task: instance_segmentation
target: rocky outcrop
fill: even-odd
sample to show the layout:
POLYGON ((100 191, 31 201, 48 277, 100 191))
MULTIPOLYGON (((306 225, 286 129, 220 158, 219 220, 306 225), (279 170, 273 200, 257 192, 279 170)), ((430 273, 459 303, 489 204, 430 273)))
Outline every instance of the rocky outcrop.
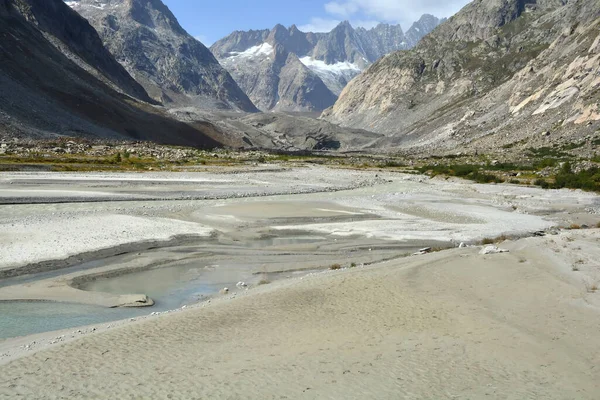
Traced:
POLYGON ((373 65, 348 85, 334 106, 323 113, 323 118, 334 123, 385 133, 388 137, 379 143, 380 148, 408 147, 425 152, 496 151, 503 147, 525 142, 529 146, 543 146, 541 137, 561 135, 567 140, 574 135, 588 135, 593 132, 600 117, 597 109, 599 80, 600 4, 597 0, 483 0, 473 2, 428 35, 412 50, 388 55, 373 65))
POLYGON ((348 22, 344 22, 328 33, 303 33, 295 25, 289 28, 278 25, 271 30, 241 32, 237 31, 212 45, 211 50, 258 107, 263 110, 282 111, 320 111, 332 105, 348 82, 373 62, 387 53, 397 50, 410 48, 439 23, 438 19, 432 16, 425 16, 412 27, 410 38, 406 36, 399 25, 381 24, 370 30, 362 28, 354 29, 348 22))
POLYGON ((74 0, 67 2, 71 7, 87 19, 95 27, 107 48, 137 81, 144 87, 151 97, 167 106, 194 106, 205 109, 237 110, 251 112, 257 111, 255 107, 229 74, 218 62, 208 49, 184 30, 169 9, 159 0, 74 0))
POLYGON ((99 79, 116 89, 138 99, 148 102, 152 101, 141 85, 134 80, 124 68, 120 65, 103 45, 101 40, 94 28, 83 18, 71 9, 56 1, 34 0, 22 0, 15 3, 29 22, 33 23, 63 54, 99 79))
POLYGON ((144 97, 144 91, 112 60, 110 55, 89 29, 89 24, 65 5, 61 0, 1 0, 0 5, 0 106, 0 139, 17 137, 42 138, 65 136, 144 140, 201 147, 215 147, 221 144, 210 137, 219 135, 219 130, 209 124, 194 126, 171 119, 157 108, 130 96, 144 97), (60 24, 53 25, 56 16, 60 16, 60 24))

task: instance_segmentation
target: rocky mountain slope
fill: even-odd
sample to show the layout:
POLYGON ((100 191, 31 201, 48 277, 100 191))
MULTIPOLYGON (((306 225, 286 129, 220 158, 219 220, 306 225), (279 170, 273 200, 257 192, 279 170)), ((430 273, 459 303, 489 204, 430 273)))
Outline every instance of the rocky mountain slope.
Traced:
POLYGON ((60 0, 0 0, 0 138, 4 140, 17 137, 42 138, 61 136, 81 136, 103 138, 150 140, 158 142, 203 147, 215 147, 221 144, 211 137, 219 137, 222 133, 211 124, 204 123, 193 125, 179 122, 162 113, 160 109, 134 98, 149 99, 146 93, 112 57, 88 22, 71 9, 60 0))
POLYGON ((600 96, 600 0, 475 0, 427 36, 412 51, 390 54, 374 64, 349 84, 333 107, 323 113, 323 118, 334 123, 385 133, 387 137, 375 146, 381 148, 412 148, 423 153, 442 152, 496 152, 511 146, 543 147, 555 139, 567 143, 583 137, 591 137, 598 131, 600 118, 598 107, 600 96))
POLYGON ((222 109, 252 112, 257 111, 253 104, 228 73, 218 62, 208 49, 184 30, 169 9, 159 0, 73 0, 66 3, 88 20, 98 32, 108 50, 146 90, 152 98, 168 106, 194 106, 206 109, 222 109))
POLYGON ((328 33, 303 33, 295 25, 289 28, 278 25, 271 30, 251 31, 243 32, 237 31, 215 43, 211 49, 224 67, 228 69, 239 84, 261 110, 286 111, 309 111, 322 110, 332 105, 344 87, 365 68, 384 55, 392 51, 411 48, 426 34, 441 22, 433 16, 425 15, 405 34, 399 25, 381 24, 370 30, 362 28, 354 29, 348 22, 344 22, 328 33))

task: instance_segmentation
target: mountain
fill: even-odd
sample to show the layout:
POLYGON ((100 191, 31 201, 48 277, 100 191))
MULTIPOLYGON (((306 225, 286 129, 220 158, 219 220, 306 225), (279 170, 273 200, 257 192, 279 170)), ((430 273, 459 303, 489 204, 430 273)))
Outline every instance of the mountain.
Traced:
POLYGON ((320 111, 332 105, 345 86, 364 69, 384 55, 392 51, 411 48, 426 34, 430 32, 441 21, 431 15, 425 15, 409 29, 410 36, 405 35, 400 25, 381 24, 370 30, 362 28, 354 29, 348 21, 341 23, 329 33, 303 33, 294 25, 288 28, 278 24, 271 30, 237 31, 215 43, 210 49, 223 66, 228 69, 240 86, 261 110, 282 111, 320 111))
POLYGON ((158 142, 212 148, 221 144, 211 137, 220 135, 220 131, 210 124, 188 124, 176 121, 163 114, 160 109, 140 100, 150 100, 143 88, 134 81, 106 49, 90 24, 60 0, 0 0, 0 105, 0 136, 3 140, 16 137, 31 138, 46 138, 60 136, 82 136, 100 138, 150 140, 158 142))
POLYGON ((413 50, 390 54, 374 64, 348 85, 334 106, 323 113, 322 118, 336 124, 383 133, 389 136, 378 144, 382 148, 411 148, 428 153, 439 151, 497 152, 511 146, 544 147, 554 138, 567 142, 594 134, 599 127, 600 113, 598 109, 600 78, 600 0, 476 0, 422 39, 413 50))
POLYGON ((219 63, 208 49, 184 30, 169 9, 159 0, 73 0, 66 3, 89 21, 99 34, 105 46, 136 80, 144 87, 151 97, 169 107, 194 106, 205 109, 233 110, 251 112, 257 111, 255 107, 229 74, 219 63))

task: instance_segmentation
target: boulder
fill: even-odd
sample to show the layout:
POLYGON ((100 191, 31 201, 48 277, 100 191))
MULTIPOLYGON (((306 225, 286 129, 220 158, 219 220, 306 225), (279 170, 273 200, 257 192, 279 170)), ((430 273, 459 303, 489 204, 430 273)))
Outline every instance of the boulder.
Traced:
POLYGON ((483 248, 480 252, 481 255, 497 254, 504 253, 508 253, 509 251, 510 250, 502 249, 498 248, 497 246, 491 245, 483 248))

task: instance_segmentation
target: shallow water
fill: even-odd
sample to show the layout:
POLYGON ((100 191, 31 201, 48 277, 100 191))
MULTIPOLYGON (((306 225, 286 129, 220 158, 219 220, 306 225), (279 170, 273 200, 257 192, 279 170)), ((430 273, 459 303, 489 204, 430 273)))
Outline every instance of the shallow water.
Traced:
POLYGON ((43 302, 0 302, 0 339, 108 322, 175 309, 200 301, 218 293, 224 286, 236 291, 236 282, 244 281, 252 285, 264 278, 275 280, 304 274, 327 268, 336 262, 344 265, 374 262, 412 252, 423 244, 374 240, 355 237, 337 238, 307 233, 294 235, 242 240, 230 239, 149 250, 141 253, 130 253, 87 262, 65 269, 4 280, 0 280, 0 287, 52 278, 66 274, 124 262, 143 255, 161 266, 116 276, 95 279, 78 283, 78 289, 115 294, 146 294, 155 301, 155 305, 147 308, 125 308, 111 309, 95 306, 65 303, 43 302))
POLYGON ((46 302, 28 302, 0 302, 0 339, 9 338, 88 325, 113 321, 148 314, 149 310, 135 309, 111 309, 95 306, 77 304, 46 302))

